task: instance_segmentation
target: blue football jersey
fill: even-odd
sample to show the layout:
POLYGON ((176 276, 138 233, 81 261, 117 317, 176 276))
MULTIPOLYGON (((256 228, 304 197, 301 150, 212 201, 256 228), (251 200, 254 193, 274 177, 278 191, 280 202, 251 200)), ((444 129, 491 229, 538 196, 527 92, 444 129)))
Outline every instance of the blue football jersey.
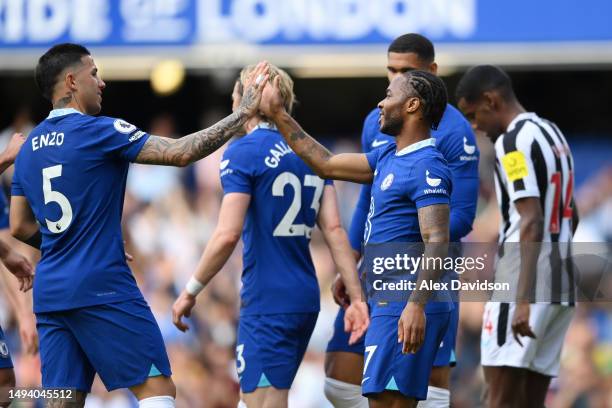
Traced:
MULTIPOLYGON (((397 152, 395 143, 389 143, 383 148, 374 150, 366 155, 369 163, 374 172, 369 213, 365 224, 364 244, 377 244, 395 242, 422 242, 418 217, 418 209, 424 207, 437 204, 449 204, 452 191, 452 177, 444 158, 436 148, 434 139, 430 138, 413 144, 397 152)), ((385 305, 383 308, 374 303, 372 316, 387 314, 399 315, 405 304, 385 305)), ((425 308, 428 312, 453 310, 449 302, 429 302, 425 308)))
POLYGON ((16 159, 11 193, 16 196, 25 196, 39 224, 42 235, 41 259, 36 269, 34 284, 34 309, 36 313, 58 311, 121 301, 142 297, 126 261, 121 228, 121 217, 129 162, 135 160, 149 135, 121 119, 89 116, 72 109, 59 109, 51 112, 47 118, 32 130, 16 159))
POLYGON ((309 249, 311 232, 315 225, 325 183, 331 183, 316 176, 298 156, 288 146, 279 132, 269 125, 262 124, 250 133, 232 143, 224 153, 220 166, 220 176, 224 193, 245 193, 251 196, 250 205, 247 212, 242 237, 244 246, 241 300, 241 315, 316 312, 320 309, 319 289, 309 249))
MULTIPOLYGON (((475 216, 478 193, 479 179, 478 169, 479 153, 476 143, 476 139, 469 123, 456 108, 448 104, 437 130, 432 130, 431 134, 435 141, 436 148, 441 152, 447 162, 453 178, 453 191, 451 197, 451 241, 458 241, 470 231, 475 216)), ((395 138, 381 132, 379 122, 380 110, 376 108, 369 113, 364 122, 361 139, 362 151, 367 153, 375 149, 384 147, 395 142, 395 138)), ((364 223, 367 213, 366 206, 358 206, 351 225, 351 242, 354 248, 358 249, 363 236, 364 223)), ((369 200, 370 186, 364 184, 360 200, 365 199, 369 200)))

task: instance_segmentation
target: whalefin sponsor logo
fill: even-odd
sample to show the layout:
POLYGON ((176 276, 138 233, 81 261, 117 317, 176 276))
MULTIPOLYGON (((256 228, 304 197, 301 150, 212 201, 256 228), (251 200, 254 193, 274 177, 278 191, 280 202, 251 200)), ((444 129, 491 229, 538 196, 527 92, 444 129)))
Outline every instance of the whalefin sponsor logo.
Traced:
POLYGON ((469 145, 466 137, 463 137, 463 148, 465 152, 468 155, 462 155, 459 157, 461 161, 474 161, 478 160, 478 157, 474 154, 476 151, 476 145, 469 145))
POLYGON ((429 186, 436 187, 440 185, 441 181, 441 179, 439 178, 430 178, 429 175, 430 174, 429 170, 426 170, 426 181, 429 186))

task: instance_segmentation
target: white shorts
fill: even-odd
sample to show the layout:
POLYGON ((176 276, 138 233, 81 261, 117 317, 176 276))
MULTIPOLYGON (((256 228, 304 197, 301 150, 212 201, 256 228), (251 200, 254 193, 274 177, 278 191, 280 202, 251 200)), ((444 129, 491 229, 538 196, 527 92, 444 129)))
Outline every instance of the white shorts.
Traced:
POLYGON ((519 345, 514 338, 511 327, 515 304, 509 303, 487 302, 484 312, 481 340, 481 365, 486 366, 506 366, 524 368, 545 375, 554 377, 558 375, 560 364, 560 356, 566 333, 574 313, 574 307, 554 304, 530 304, 530 325, 537 338, 519 337, 524 346, 519 345))

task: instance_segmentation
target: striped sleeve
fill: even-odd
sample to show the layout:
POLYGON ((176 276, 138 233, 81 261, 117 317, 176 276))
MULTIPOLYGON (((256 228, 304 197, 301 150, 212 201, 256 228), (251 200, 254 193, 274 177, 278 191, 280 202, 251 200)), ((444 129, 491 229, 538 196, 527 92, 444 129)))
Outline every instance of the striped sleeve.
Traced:
POLYGON ((505 134, 497 140, 495 145, 496 155, 499 162, 501 180, 506 187, 509 198, 512 202, 525 197, 540 197, 541 193, 539 188, 535 166, 536 163, 532 160, 532 150, 537 144, 535 140, 536 136, 535 133, 539 131, 537 127, 526 121, 522 121, 517 124, 513 130, 505 134))

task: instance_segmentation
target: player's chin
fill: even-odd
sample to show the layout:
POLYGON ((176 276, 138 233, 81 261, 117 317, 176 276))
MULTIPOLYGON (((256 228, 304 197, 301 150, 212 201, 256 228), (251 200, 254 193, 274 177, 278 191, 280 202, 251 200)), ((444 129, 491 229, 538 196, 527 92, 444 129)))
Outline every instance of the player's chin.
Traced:
POLYGON ((100 101, 92 105, 89 110, 88 114, 93 115, 99 114, 100 113, 102 108, 101 103, 101 98, 100 101))

